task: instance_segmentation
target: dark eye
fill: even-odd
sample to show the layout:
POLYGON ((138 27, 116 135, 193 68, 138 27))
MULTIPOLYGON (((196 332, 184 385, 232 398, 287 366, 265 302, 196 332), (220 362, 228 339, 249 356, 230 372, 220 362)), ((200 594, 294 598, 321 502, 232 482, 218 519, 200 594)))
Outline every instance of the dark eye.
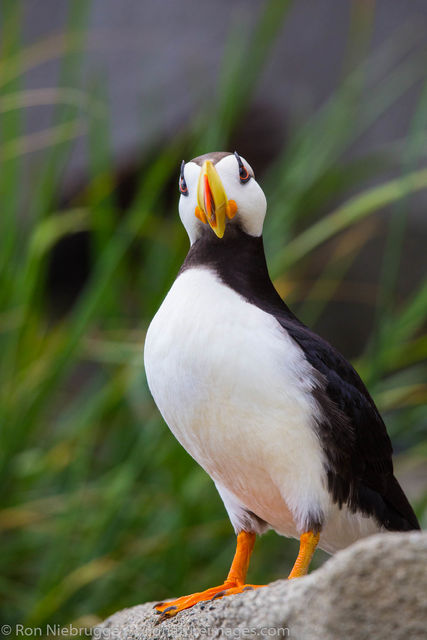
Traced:
POLYGON ((182 195, 187 196, 188 194, 188 188, 184 177, 184 173, 185 161, 183 160, 181 164, 180 176, 179 183, 179 190, 182 195))
POLYGON ((250 180, 251 176, 246 168, 237 152, 235 150, 234 154, 237 160, 239 169, 239 174, 240 180, 242 184, 246 183, 250 180))

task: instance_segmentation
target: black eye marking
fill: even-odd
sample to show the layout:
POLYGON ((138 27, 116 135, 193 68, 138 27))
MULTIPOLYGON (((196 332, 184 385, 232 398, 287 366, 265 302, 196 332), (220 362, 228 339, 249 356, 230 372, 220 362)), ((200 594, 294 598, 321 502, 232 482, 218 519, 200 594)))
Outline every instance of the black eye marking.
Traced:
POLYGON ((250 180, 251 176, 246 168, 237 152, 235 150, 234 154, 237 160, 239 168, 239 174, 240 180, 242 184, 246 183, 250 180))
POLYGON ((186 161, 182 160, 180 172, 179 186, 179 190, 182 195, 187 196, 188 196, 188 189, 184 176, 184 172, 185 162, 186 161))

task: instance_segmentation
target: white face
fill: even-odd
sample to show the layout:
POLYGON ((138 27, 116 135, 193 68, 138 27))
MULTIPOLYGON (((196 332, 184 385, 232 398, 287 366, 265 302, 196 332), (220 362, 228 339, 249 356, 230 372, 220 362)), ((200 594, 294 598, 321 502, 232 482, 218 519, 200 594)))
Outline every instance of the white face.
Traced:
MULTIPOLYGON (((267 206, 265 196, 261 188, 254 178, 254 174, 252 169, 245 159, 240 157, 244 167, 249 173, 250 179, 245 182, 241 182, 238 159, 232 154, 221 158, 214 166, 222 184, 227 199, 236 202, 237 210, 233 218, 226 220, 226 224, 239 224, 244 231, 250 235, 255 236, 261 236, 267 206)), ((203 168, 196 163, 191 161, 184 165, 184 178, 188 190, 186 195, 181 195, 179 202, 179 215, 192 244, 200 237, 202 231, 207 225, 196 217, 195 212, 198 205, 197 193, 199 180, 203 168)), ((209 161, 208 153, 204 158, 209 161)), ((210 229, 213 235, 214 231, 210 229)))

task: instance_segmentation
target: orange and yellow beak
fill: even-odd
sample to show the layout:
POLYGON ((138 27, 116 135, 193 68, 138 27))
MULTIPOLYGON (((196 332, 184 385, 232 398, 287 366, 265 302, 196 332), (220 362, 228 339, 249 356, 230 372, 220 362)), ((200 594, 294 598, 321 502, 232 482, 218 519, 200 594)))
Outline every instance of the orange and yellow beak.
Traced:
POLYGON ((221 180, 212 162, 208 160, 203 163, 198 183, 197 190, 197 199, 198 205, 195 210, 195 216, 204 223, 208 223, 216 235, 220 238, 224 237, 226 223, 226 219, 232 219, 237 211, 237 206, 234 200, 228 200, 221 180))

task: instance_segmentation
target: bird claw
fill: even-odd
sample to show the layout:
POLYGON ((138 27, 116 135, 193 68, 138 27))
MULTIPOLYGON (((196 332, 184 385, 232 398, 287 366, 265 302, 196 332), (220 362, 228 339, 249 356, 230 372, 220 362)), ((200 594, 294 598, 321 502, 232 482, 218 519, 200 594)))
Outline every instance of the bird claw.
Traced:
POLYGON ((158 619, 156 620, 155 625, 159 625, 160 624, 167 619, 168 619, 174 616, 177 609, 177 607, 175 606, 171 606, 162 611, 156 611, 157 614, 160 614, 158 619))

